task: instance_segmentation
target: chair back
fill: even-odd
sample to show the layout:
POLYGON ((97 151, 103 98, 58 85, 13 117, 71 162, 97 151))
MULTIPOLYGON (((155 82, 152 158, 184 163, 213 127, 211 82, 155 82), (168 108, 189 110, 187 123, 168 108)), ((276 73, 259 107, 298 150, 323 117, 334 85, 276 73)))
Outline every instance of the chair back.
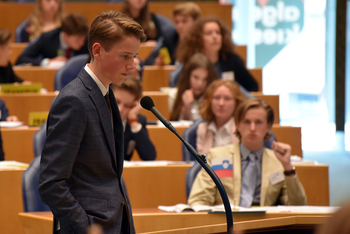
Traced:
POLYGON ((24 20, 16 27, 15 32, 15 41, 16 43, 20 43, 25 42, 25 29, 27 25, 27 21, 26 19, 24 20))
POLYGON ((201 169, 202 168, 200 164, 196 161, 192 167, 187 170, 186 175, 186 198, 188 199, 193 183, 198 173, 201 169))
POLYGON ((22 193, 24 209, 25 212, 27 212, 50 211, 49 207, 42 202, 39 195, 38 188, 38 181, 40 169, 40 162, 41 156, 36 156, 32 161, 29 166, 27 170, 23 172, 22 177, 22 193))
POLYGON ((175 27, 172 21, 167 17, 161 14, 157 13, 156 12, 155 16, 160 23, 160 27, 162 32, 162 35, 167 35, 175 31, 176 31, 175 27))
POLYGON ((34 153, 34 157, 40 156, 42 151, 43 147, 46 137, 46 130, 47 122, 45 121, 41 126, 39 130, 36 132, 35 133, 33 137, 33 143, 34 153))
MULTIPOLYGON (((200 123, 206 121, 201 118, 193 122, 193 124, 188 128, 184 130, 183 135, 184 140, 186 141, 196 149, 197 130, 198 126, 200 123)), ((183 161, 195 161, 195 159, 183 144, 182 145, 183 161)))
POLYGON ((86 54, 82 54, 82 55, 73 56, 73 57, 69 59, 63 67, 56 71, 55 76, 54 89, 60 91, 64 86, 77 77, 82 68, 84 67, 87 62, 88 56, 90 55, 86 54))

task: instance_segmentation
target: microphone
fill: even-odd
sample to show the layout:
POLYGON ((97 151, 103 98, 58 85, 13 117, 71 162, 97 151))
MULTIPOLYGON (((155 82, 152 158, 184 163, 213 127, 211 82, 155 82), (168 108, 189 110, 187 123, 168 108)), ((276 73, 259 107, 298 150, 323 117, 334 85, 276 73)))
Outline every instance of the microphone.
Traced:
POLYGON ((227 233, 231 233, 233 229, 233 220, 231 206, 226 192, 219 178, 208 164, 205 158, 205 155, 201 155, 186 141, 184 139, 176 130, 170 122, 156 109, 152 98, 148 96, 144 96, 141 100, 140 103, 143 108, 152 112, 161 122, 181 140, 187 149, 194 157, 198 162, 206 171, 213 180, 217 187, 222 198, 224 204, 226 216, 227 224, 227 233))
POLYGON ((143 108, 152 112, 167 128, 171 131, 176 134, 176 131, 172 124, 157 110, 151 97, 147 96, 145 96, 141 99, 140 103, 143 108))

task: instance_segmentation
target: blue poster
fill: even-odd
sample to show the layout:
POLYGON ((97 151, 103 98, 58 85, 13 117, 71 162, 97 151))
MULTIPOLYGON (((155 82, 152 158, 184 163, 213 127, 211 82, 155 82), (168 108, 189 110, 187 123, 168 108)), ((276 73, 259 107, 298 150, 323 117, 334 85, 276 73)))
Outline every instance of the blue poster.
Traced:
POLYGON ((255 7, 255 36, 254 34, 255 42, 255 67, 263 67, 284 47, 302 30, 304 23, 304 4, 303 0, 256 0, 255 7))

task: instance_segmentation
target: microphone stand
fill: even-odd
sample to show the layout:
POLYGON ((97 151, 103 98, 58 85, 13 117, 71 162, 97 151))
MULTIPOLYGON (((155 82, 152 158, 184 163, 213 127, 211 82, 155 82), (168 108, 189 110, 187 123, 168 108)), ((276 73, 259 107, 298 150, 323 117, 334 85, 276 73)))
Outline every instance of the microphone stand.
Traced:
POLYGON ((213 180, 217 187, 220 193, 221 197, 222 198, 225 210, 227 223, 227 234, 232 233, 233 229, 233 221, 232 212, 229 200, 226 192, 220 180, 216 174, 208 164, 205 158, 205 155, 201 155, 186 141, 184 139, 175 129, 168 120, 166 125, 163 121, 162 121, 164 125, 178 137, 183 143, 187 149, 194 157, 199 163, 206 171, 213 180))

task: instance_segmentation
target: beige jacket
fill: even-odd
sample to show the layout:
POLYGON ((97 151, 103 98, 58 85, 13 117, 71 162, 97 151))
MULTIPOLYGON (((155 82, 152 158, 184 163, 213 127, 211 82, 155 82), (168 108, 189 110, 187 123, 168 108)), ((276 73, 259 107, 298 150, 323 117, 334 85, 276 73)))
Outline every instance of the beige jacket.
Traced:
MULTIPOLYGON (((299 180, 297 175, 293 177, 285 176, 284 180, 274 184, 271 183, 269 176, 274 173, 283 173, 284 169, 272 150, 264 148, 262 159, 262 166, 261 191, 260 206, 273 206, 278 202, 284 205, 307 205, 306 195, 303 187, 299 180)), ((231 204, 238 206, 240 201, 241 183, 241 166, 240 143, 227 146, 213 148, 209 152, 207 159, 209 166, 211 163, 211 159, 220 157, 223 158, 232 157, 233 169, 234 173, 233 178, 221 178, 221 181, 226 191, 231 204)), ((188 201, 189 205, 218 205, 223 203, 219 192, 215 184, 203 168, 198 174, 193 184, 188 201)))

